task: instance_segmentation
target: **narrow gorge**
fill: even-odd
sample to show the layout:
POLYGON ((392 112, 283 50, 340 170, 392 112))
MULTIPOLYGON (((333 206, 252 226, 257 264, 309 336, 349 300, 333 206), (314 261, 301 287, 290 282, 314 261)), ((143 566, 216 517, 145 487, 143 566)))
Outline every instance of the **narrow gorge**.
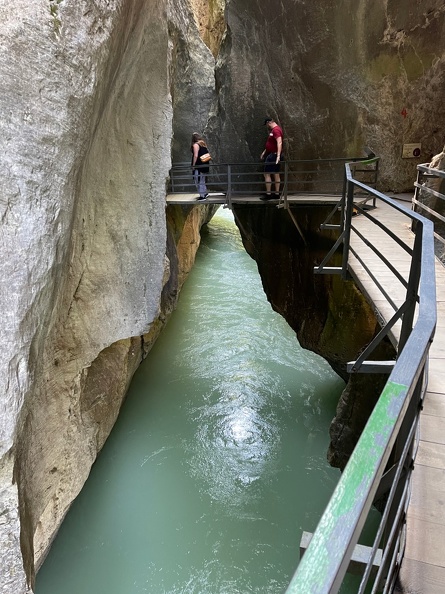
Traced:
MULTIPOLYGON (((117 417, 133 374, 156 340, 174 308, 200 243, 200 228, 214 215, 211 206, 166 207, 165 200, 170 164, 190 159, 190 133, 203 130, 216 162, 257 161, 264 142, 263 116, 272 115, 284 128, 286 157, 293 159, 362 155, 365 145, 381 157, 379 189, 399 192, 412 190, 417 162, 428 162, 442 150, 445 119, 442 97, 445 86, 444 5, 438 0, 404 2, 397 0, 327 2, 319 6, 304 0, 284 0, 280 4, 231 0, 46 0, 22 1, 0 6, 1 142, 2 149, 0 206, 2 345, 0 353, 0 592, 7 594, 31 593, 36 574, 65 515, 80 490, 117 417), (402 145, 415 142, 422 146, 419 159, 402 159, 402 145)), ((354 284, 329 277, 314 277, 313 270, 335 238, 317 230, 326 212, 310 208, 297 213, 309 245, 304 246, 285 212, 267 208, 236 209, 245 248, 256 261, 269 302, 294 329, 302 346, 323 355, 344 379, 345 365, 374 336, 379 324, 354 284)), ((366 376, 352 381, 343 394, 331 433, 330 461, 342 469, 373 401, 357 413, 354 393, 376 394, 375 387, 366 376)))

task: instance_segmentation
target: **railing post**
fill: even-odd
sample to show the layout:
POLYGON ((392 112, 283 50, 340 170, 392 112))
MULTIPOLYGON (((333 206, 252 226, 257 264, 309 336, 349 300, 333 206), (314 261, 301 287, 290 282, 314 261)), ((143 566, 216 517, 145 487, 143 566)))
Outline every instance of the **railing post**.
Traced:
POLYGON ((231 165, 227 163, 227 193, 226 197, 227 199, 227 204, 230 210, 232 210, 232 196, 231 198, 232 192, 231 165))
MULTIPOLYGON (((417 175, 416 182, 414 185, 415 189, 414 191, 414 195, 412 201, 411 209, 415 212, 419 212, 419 209, 416 210, 416 201, 418 201, 419 200, 420 188, 422 178, 422 174, 421 170, 417 167, 417 175)), ((414 233, 415 232, 416 222, 412 220, 411 225, 411 229, 414 233)))
POLYGON ((354 186, 352 180, 348 179, 347 182, 347 189, 346 208, 344 222, 343 256, 342 261, 342 277, 345 281, 348 277, 348 273, 347 269, 349 252, 350 242, 351 225, 353 208, 354 186))
POLYGON ((346 198, 347 184, 346 165, 343 169, 343 175, 342 196, 340 208, 340 230, 341 234, 344 231, 345 227, 345 218, 346 198))
MULTIPOLYGON (((425 367, 418 379, 399 432, 388 462, 387 467, 403 465, 403 469, 400 474, 398 484, 395 490, 392 502, 385 514, 386 518, 386 524, 383 533, 383 541, 380 545, 388 550, 385 556, 388 560, 382 572, 382 577, 386 580, 388 571, 390 572, 389 561, 396 551, 397 545, 397 534, 400 534, 406 521, 406 512, 409 501, 409 495, 405 495, 413 468, 414 460, 416 454, 415 447, 416 434, 413 428, 413 424, 417 425, 420 412, 423 393, 423 387, 425 367), (408 438, 411 444, 406 450, 408 438), (409 437, 414 431, 414 436, 409 437)), ((388 494, 389 490, 379 496, 384 498, 388 494)))
MULTIPOLYGON (((374 189, 377 189, 378 176, 379 160, 377 159, 375 163, 375 167, 374 184, 374 189)), ((376 205, 376 198, 374 194, 372 204, 374 208, 376 205)))
POLYGON ((288 163, 285 159, 284 164, 284 177, 283 196, 284 208, 287 209, 288 207, 288 163))
POLYGON ((421 258, 422 242, 423 226, 419 225, 416 225, 415 234, 415 238, 412 255, 411 264, 406 296, 407 309, 403 316, 398 348, 399 353, 404 347, 412 330, 420 279, 421 269, 421 258))

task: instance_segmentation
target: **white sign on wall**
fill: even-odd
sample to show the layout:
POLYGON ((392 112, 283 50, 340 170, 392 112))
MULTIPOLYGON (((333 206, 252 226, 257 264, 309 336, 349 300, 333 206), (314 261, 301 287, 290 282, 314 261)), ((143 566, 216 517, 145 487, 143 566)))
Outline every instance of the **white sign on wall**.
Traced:
POLYGON ((421 144, 419 143, 411 143, 409 144, 404 144, 402 150, 402 158, 416 158, 420 157, 421 151, 421 144))

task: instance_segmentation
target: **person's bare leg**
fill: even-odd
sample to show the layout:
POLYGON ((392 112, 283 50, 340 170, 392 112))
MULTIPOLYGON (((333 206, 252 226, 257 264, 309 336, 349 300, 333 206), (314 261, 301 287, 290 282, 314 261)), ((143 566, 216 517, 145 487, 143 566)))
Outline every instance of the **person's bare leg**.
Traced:
POLYGON ((269 194, 271 193, 271 184, 272 180, 271 179, 271 175, 267 173, 265 173, 264 176, 265 179, 266 193, 269 194))
POLYGON ((275 192, 278 193, 280 192, 280 175, 281 174, 278 173, 274 174, 275 188, 275 192))

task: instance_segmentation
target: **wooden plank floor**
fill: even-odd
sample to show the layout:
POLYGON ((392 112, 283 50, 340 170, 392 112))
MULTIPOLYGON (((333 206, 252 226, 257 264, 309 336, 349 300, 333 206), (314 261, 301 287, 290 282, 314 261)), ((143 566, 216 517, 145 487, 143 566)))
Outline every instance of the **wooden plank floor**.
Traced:
MULTIPOLYGON (((407 594, 445 594, 445 384, 445 267, 436 259, 437 306, 438 316, 436 333, 430 352, 428 389, 420 421, 420 442, 412 479, 412 491, 407 520, 407 538, 405 554, 396 592, 407 594)), ((365 248, 360 240, 353 238, 351 243, 387 290, 392 299, 399 304, 404 298, 404 286, 385 271, 369 248, 365 248)), ((380 292, 369 284, 364 267, 352 258, 353 276, 380 316, 387 321, 394 311, 386 302, 380 292)), ((405 217, 378 200, 377 208, 370 214, 385 221, 399 237, 412 244, 414 237, 405 217)), ((408 271, 407 259, 404 251, 394 246, 378 229, 370 231, 373 244, 377 244, 406 280, 408 271)), ((353 217, 353 225, 360 230, 367 230, 374 226, 363 216, 353 217)), ((394 329, 391 339, 397 342, 400 326, 394 329)))

